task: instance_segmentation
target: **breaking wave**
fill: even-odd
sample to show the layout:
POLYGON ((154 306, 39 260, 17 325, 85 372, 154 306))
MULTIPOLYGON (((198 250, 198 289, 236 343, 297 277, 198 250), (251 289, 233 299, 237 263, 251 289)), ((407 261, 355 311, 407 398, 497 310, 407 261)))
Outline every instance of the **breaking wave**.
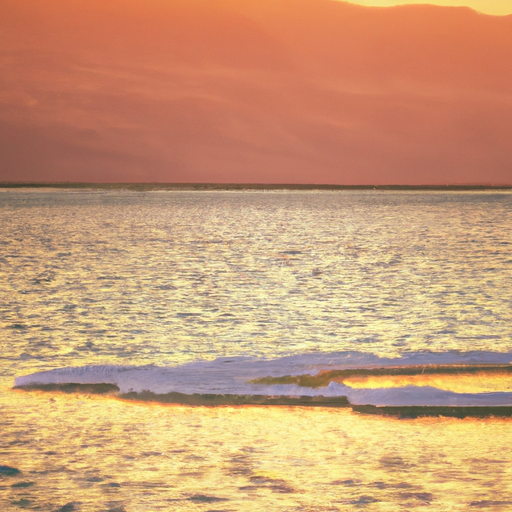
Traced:
POLYGON ((198 405, 285 405, 351 407, 358 412, 414 417, 424 415, 471 416, 512 416, 512 353, 485 352, 410 353, 397 358, 381 358, 375 355, 357 352, 341 352, 297 355, 268 360, 242 357, 216 359, 212 361, 198 361, 173 367, 108 365, 61 368, 18 377, 15 382, 15 389, 108 394, 124 399, 152 402, 198 405))

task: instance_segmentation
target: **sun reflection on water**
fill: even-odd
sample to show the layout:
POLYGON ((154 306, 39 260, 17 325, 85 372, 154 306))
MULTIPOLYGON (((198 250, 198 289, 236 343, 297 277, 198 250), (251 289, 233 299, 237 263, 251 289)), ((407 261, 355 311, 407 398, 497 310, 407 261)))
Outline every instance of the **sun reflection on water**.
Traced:
POLYGON ((363 506, 370 510, 408 510, 412 507, 430 505, 430 510, 463 510, 489 499, 490 490, 496 504, 507 501, 512 491, 512 473, 508 448, 512 440, 512 421, 508 419, 471 419, 427 418, 408 420, 360 415, 347 409, 288 407, 195 407, 143 404, 83 395, 41 394, 6 391, 1 397, 8 404, 2 427, 4 462, 21 470, 20 476, 0 480, 6 510, 23 500, 47 510, 72 502, 82 511, 124 507, 128 511, 157 510, 312 510, 353 510, 363 506), (23 410, 22 422, 10 423, 14 410, 23 410), (15 486, 23 482, 35 484, 28 487, 15 486))
POLYGON ((400 376, 354 376, 342 379, 333 379, 334 381, 343 383, 354 388, 388 388, 410 386, 429 386, 448 391, 452 391, 458 393, 479 393, 512 391, 512 377, 510 373, 496 374, 489 374, 482 372, 480 373, 470 373, 466 374, 462 373, 449 375, 436 375, 436 374, 400 376))

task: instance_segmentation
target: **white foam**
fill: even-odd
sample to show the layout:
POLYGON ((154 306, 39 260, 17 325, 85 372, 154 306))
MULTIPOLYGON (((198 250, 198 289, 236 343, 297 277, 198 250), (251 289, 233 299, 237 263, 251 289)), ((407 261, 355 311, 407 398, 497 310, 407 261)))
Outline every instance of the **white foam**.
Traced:
POLYGON ((425 387, 407 386, 400 388, 376 389, 351 389, 347 391, 346 395, 351 404, 358 405, 393 406, 483 406, 487 407, 496 406, 512 406, 512 393, 508 392, 479 393, 475 394, 463 393, 456 393, 442 390, 432 387, 425 387))
POLYGON ((280 385, 251 384, 250 380, 268 376, 274 377, 307 374, 314 375, 323 370, 334 370, 391 366, 487 364, 508 364, 512 359, 512 353, 475 352, 465 353, 411 353, 398 358, 380 358, 376 355, 357 352, 321 353, 291 356, 269 360, 239 357, 233 358, 221 358, 211 361, 199 361, 174 367, 105 365, 99 366, 70 367, 41 372, 16 378, 16 385, 77 383, 82 384, 105 383, 117 385, 122 393, 149 391, 158 394, 177 392, 187 394, 224 394, 286 396, 320 396, 333 397, 346 396, 352 404, 390 406, 421 405, 486 406, 512 405, 512 393, 505 392, 499 393, 459 394, 430 387, 409 386, 401 388, 375 389, 355 389, 345 385, 332 382, 326 387, 313 389, 292 384, 280 385))

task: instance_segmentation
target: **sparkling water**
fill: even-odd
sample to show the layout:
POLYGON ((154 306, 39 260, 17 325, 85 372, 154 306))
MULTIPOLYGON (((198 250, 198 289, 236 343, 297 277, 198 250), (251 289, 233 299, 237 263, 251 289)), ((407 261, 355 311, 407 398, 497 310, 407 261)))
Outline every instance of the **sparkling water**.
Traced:
POLYGON ((0 507, 4 510, 150 511, 155 510, 245 511, 406 510, 429 505, 431 510, 511 509, 512 499, 509 448, 512 437, 512 419, 485 413, 456 419, 445 414, 403 419, 331 403, 333 398, 346 397, 348 406, 512 406, 510 373, 512 329, 512 196, 511 192, 319 191, 132 191, 21 189, 0 192, 0 310, 2 370, 0 380, 0 507), (241 405, 240 397, 259 397, 261 405, 241 405), (90 385, 114 385, 115 392, 99 392, 90 385), (199 396, 190 404, 181 398, 199 396))

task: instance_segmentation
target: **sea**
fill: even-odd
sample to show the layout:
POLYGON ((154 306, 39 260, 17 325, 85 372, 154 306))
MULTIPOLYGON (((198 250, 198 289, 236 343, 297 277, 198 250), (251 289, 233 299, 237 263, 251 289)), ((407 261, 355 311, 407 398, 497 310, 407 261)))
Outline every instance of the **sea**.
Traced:
POLYGON ((444 511, 512 511, 512 191, 502 190, 164 190, 19 188, 0 190, 0 511, 94 512, 191 511, 197 512, 444 511))

